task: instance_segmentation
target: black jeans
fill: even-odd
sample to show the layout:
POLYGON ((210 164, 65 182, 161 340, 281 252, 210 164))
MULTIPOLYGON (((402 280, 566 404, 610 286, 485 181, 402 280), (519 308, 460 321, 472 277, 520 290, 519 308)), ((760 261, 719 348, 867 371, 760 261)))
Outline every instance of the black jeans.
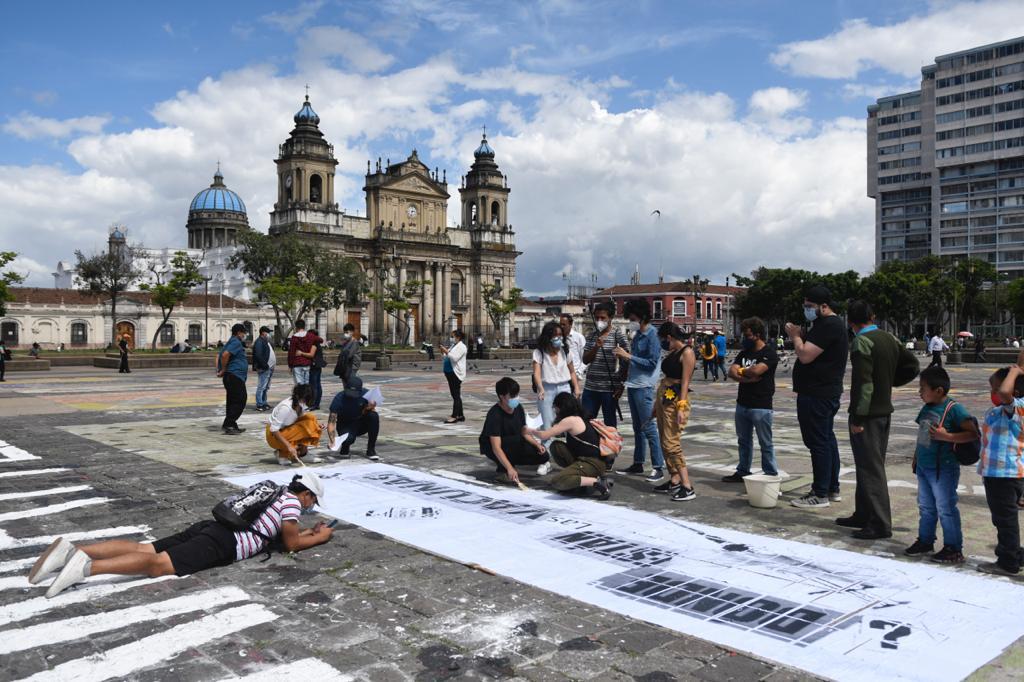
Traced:
POLYGON ((830 493, 839 493, 838 477, 840 465, 838 445, 834 431, 834 420, 839 408, 839 398, 822 398, 798 394, 797 399, 797 415, 803 442, 811 454, 813 475, 812 492, 818 497, 824 498, 830 493))
POLYGON ((449 385, 449 389, 453 402, 452 412, 451 416, 457 418, 464 418, 463 407, 461 396, 461 385, 462 381, 458 378, 454 372, 446 372, 445 376, 449 385))
MULTIPOLYGON (((522 436, 516 437, 505 437, 501 439, 501 447, 510 464, 514 467, 521 466, 535 466, 543 464, 548 461, 549 457, 548 453, 541 453, 522 436)), ((483 450, 483 454, 497 465, 497 469, 505 470, 493 453, 483 450)))
POLYGON ((878 531, 882 533, 891 533, 892 524, 890 503, 885 466, 885 462, 891 422, 891 416, 864 418, 862 425, 864 430, 859 434, 850 433, 850 443, 856 467, 856 475, 855 510, 853 516, 860 523, 862 528, 878 531))
POLYGON ((362 415, 357 421, 337 425, 338 433, 342 434, 347 433, 348 435, 345 444, 349 446, 355 442, 358 436, 367 435, 367 453, 375 451, 375 446, 379 431, 380 426, 379 421, 379 414, 375 411, 370 411, 362 415))
POLYGON ((130 372, 128 361, 128 353, 122 352, 120 356, 119 373, 126 373, 130 372))
POLYGON ((997 544, 995 550, 998 565, 1011 572, 1018 572, 1024 562, 1024 552, 1021 548, 1018 516, 1019 512, 1017 502, 1024 492, 1024 479, 984 477, 983 482, 992 522, 997 531, 997 544))
POLYGON ((244 411, 247 400, 247 394, 245 382, 238 376, 229 372, 225 372, 223 376, 223 382, 226 392, 226 408, 224 420, 222 424, 222 428, 238 428, 237 419, 244 411))
POLYGON ((928 367, 937 366, 942 367, 942 351, 932 351, 932 360, 928 367))
POLYGON ((322 396, 322 386, 321 382, 322 368, 313 366, 310 366, 309 383, 313 393, 310 409, 319 409, 322 396))

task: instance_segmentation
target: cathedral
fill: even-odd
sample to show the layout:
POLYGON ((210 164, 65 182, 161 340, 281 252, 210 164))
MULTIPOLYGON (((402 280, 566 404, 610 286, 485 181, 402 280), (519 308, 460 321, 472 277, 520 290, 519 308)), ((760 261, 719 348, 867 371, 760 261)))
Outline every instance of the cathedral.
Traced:
MULTIPOLYGON (((417 280, 427 282, 412 303, 405 320, 411 330, 410 341, 445 339, 454 327, 507 344, 509 329, 494 329, 481 297, 481 285, 495 283, 506 291, 515 286, 515 260, 517 256, 508 205, 510 189, 484 133, 472 165, 460 183, 461 208, 458 225, 450 226, 447 214, 449 195, 446 174, 425 164, 414 149, 404 162, 368 161, 365 185, 366 216, 350 215, 339 209, 333 186, 337 164, 333 148, 319 128, 320 120, 307 97, 294 118, 294 128, 280 148, 277 163, 277 199, 270 217, 270 234, 294 233, 355 260, 364 272, 369 292, 381 293, 386 286, 417 280)), ((373 341, 401 342, 405 331, 370 295, 336 311, 324 311, 327 333, 334 337, 347 322, 373 341)))

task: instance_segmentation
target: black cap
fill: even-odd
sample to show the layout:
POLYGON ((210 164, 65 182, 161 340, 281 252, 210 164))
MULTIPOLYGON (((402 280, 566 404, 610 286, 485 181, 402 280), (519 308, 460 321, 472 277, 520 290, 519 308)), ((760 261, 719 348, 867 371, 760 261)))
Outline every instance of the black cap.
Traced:
POLYGON ((259 330, 260 333, 265 333, 263 332, 270 333, 272 330, 267 326, 261 326, 259 330))
POLYGON ((805 293, 805 299, 811 302, 819 305, 823 304, 831 306, 832 299, 832 295, 829 289, 822 284, 816 284, 807 289, 805 293))

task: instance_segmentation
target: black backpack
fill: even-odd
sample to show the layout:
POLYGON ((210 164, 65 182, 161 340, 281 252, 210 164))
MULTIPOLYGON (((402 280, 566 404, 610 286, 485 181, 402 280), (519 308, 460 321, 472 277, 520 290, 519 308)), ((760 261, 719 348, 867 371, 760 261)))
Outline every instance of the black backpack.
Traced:
POLYGON ((268 538, 251 527, 266 510, 273 503, 286 491, 286 487, 269 480, 265 480, 251 486, 242 492, 228 497, 221 501, 213 508, 212 513, 215 519, 224 526, 234 531, 253 532, 269 542, 268 538))
MULTIPOLYGON (((951 444, 952 451, 958 462, 962 466, 971 466, 976 464, 980 460, 981 442, 980 437, 975 440, 963 443, 955 443, 951 444)), ((955 401, 950 400, 945 410, 939 423, 943 425, 946 416, 955 401)), ((980 433, 978 421, 974 416, 968 416, 975 426, 976 433, 980 433)))

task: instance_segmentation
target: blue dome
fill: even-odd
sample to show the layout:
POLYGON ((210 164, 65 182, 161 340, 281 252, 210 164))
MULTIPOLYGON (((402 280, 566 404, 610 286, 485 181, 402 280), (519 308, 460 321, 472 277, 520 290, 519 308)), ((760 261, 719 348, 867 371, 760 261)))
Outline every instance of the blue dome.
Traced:
POLYGON ((494 156, 494 151, 487 142, 486 136, 485 134, 480 145, 475 151, 474 154, 475 157, 485 156, 494 156))
POLYGON ((301 109, 294 115, 293 119, 296 124, 306 123, 309 124, 318 125, 320 121, 320 118, 312 108, 307 94, 304 104, 301 109))
POLYGON ((246 209, 244 203, 238 195, 223 184, 223 177, 218 170, 214 177, 214 181, 209 188, 201 191, 195 196, 190 206, 190 211, 211 210, 227 211, 246 214, 246 209))

